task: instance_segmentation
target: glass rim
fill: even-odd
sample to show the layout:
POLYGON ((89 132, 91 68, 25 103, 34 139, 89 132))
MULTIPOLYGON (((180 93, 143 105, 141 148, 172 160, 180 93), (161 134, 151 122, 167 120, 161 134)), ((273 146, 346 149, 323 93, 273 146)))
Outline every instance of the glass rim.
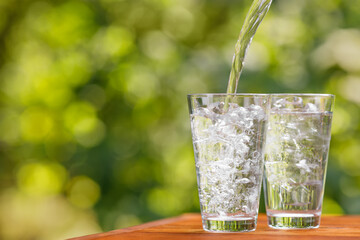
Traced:
POLYGON ((244 97, 251 96, 256 96, 260 97, 269 96, 295 96, 314 97, 328 97, 335 98, 335 95, 331 94, 315 93, 236 93, 232 94, 224 93, 196 93, 192 94, 187 94, 187 96, 192 97, 196 97, 196 96, 200 97, 215 96, 246 96, 244 97))
POLYGON ((235 96, 242 97, 240 96, 249 97, 253 97, 251 96, 260 97, 265 97, 269 96, 269 94, 251 93, 236 93, 232 94, 222 93, 199 93, 197 94, 187 94, 188 97, 200 97, 217 96, 222 97, 231 96, 235 96))
POLYGON ((290 97, 292 96, 297 97, 295 96, 306 97, 326 97, 335 98, 335 95, 331 94, 314 93, 273 93, 272 95, 272 93, 268 95, 273 96, 283 96, 281 97, 286 96, 290 96, 290 97))

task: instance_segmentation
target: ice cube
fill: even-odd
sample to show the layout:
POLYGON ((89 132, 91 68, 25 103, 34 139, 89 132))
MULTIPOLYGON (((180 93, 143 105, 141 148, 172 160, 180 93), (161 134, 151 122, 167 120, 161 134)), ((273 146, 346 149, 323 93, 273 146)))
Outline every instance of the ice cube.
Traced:
POLYGON ((286 100, 284 99, 280 99, 276 100, 276 102, 274 103, 274 107, 277 109, 284 108, 286 104, 286 100))
POLYGON ((303 101, 302 97, 294 97, 293 101, 292 101, 294 106, 301 107, 303 107, 303 101))
POLYGON ((305 111, 308 112, 317 112, 318 110, 316 105, 311 103, 307 103, 305 107, 305 111))
POLYGON ((311 172, 311 170, 309 166, 307 164, 305 159, 301 160, 300 159, 299 163, 296 164, 297 167, 301 168, 301 172, 307 171, 305 172, 311 172))
POLYGON ((258 159, 261 155, 261 153, 257 151, 254 151, 252 154, 253 159, 258 159))
POLYGON ((243 179, 239 179, 237 182, 241 184, 245 184, 251 182, 248 178, 241 178, 243 179))
POLYGON ((213 112, 217 114, 221 114, 223 113, 223 109, 225 104, 222 102, 218 102, 210 104, 208 108, 213 112))

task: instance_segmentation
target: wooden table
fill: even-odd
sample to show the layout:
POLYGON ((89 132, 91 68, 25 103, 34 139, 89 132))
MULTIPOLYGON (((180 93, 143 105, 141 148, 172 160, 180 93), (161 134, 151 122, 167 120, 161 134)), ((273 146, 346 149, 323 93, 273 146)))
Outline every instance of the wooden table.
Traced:
POLYGON ((324 239, 360 239, 360 216, 332 216, 322 215, 320 228, 316 229, 302 230, 275 230, 267 226, 265 214, 259 214, 257 229, 253 232, 241 233, 210 233, 203 230, 201 220, 200 214, 185 214, 178 217, 171 218, 152 222, 128 228, 116 230, 104 233, 96 234, 71 239, 74 240, 184 240, 188 239, 195 240, 215 240, 258 239, 264 240, 287 239, 291 240, 300 239, 307 239, 311 240, 324 239))

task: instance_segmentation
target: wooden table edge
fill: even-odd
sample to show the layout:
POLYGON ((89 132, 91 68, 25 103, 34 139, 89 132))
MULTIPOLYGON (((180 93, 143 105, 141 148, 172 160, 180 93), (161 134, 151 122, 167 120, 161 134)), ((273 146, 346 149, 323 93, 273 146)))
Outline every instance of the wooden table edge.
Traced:
MULTIPOLYGON (((201 219, 200 213, 186 213, 179 216, 163 219, 157 220, 150 222, 130 227, 111 231, 107 232, 87 235, 70 238, 67 240, 89 240, 102 239, 108 237, 125 233, 125 234, 155 227, 162 225, 168 225, 180 221, 185 221, 191 219, 198 218, 196 219, 201 219)), ((344 217, 348 219, 354 219, 357 226, 356 228, 360 230, 360 220, 359 222, 360 215, 353 215, 325 214, 321 217, 336 217, 338 221, 342 221, 344 217)), ((267 220, 266 214, 260 213, 257 220, 263 224, 267 224, 267 220)), ((271 229, 272 231, 281 232, 289 232, 298 231, 298 229, 288 230, 277 230, 271 229)), ((359 238, 360 240, 360 232, 358 230, 359 238)), ((348 226, 354 228, 353 224, 350 224, 353 226, 348 226)), ((305 231, 304 229, 299 231, 305 231)), ((340 229, 342 228, 344 227, 340 227, 340 229)))
POLYGON ((178 220, 189 217, 194 216, 199 214, 195 213, 186 213, 179 216, 163 219, 157 220, 150 222, 130 227, 121 229, 113 230, 108 232, 93 234, 71 238, 67 239, 70 240, 85 240, 96 239, 101 237, 105 237, 113 235, 116 235, 120 233, 132 232, 134 231, 143 229, 167 224, 178 221, 178 220))

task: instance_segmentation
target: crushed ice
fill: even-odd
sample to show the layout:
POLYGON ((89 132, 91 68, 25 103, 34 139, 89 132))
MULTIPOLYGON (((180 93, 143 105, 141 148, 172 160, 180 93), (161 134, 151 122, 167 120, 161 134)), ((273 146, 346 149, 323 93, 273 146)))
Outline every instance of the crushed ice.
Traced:
POLYGON ((224 213, 234 213, 247 214, 257 212, 258 195, 262 173, 262 144, 257 143, 262 137, 263 132, 265 126, 266 114, 262 107, 255 105, 251 105, 247 107, 240 107, 236 104, 230 103, 227 113, 223 111, 224 103, 212 103, 206 108, 200 108, 196 109, 191 116, 191 120, 194 146, 194 150, 196 157, 196 164, 199 176, 199 187, 200 201, 204 212, 211 213, 216 213, 220 215, 224 213))

